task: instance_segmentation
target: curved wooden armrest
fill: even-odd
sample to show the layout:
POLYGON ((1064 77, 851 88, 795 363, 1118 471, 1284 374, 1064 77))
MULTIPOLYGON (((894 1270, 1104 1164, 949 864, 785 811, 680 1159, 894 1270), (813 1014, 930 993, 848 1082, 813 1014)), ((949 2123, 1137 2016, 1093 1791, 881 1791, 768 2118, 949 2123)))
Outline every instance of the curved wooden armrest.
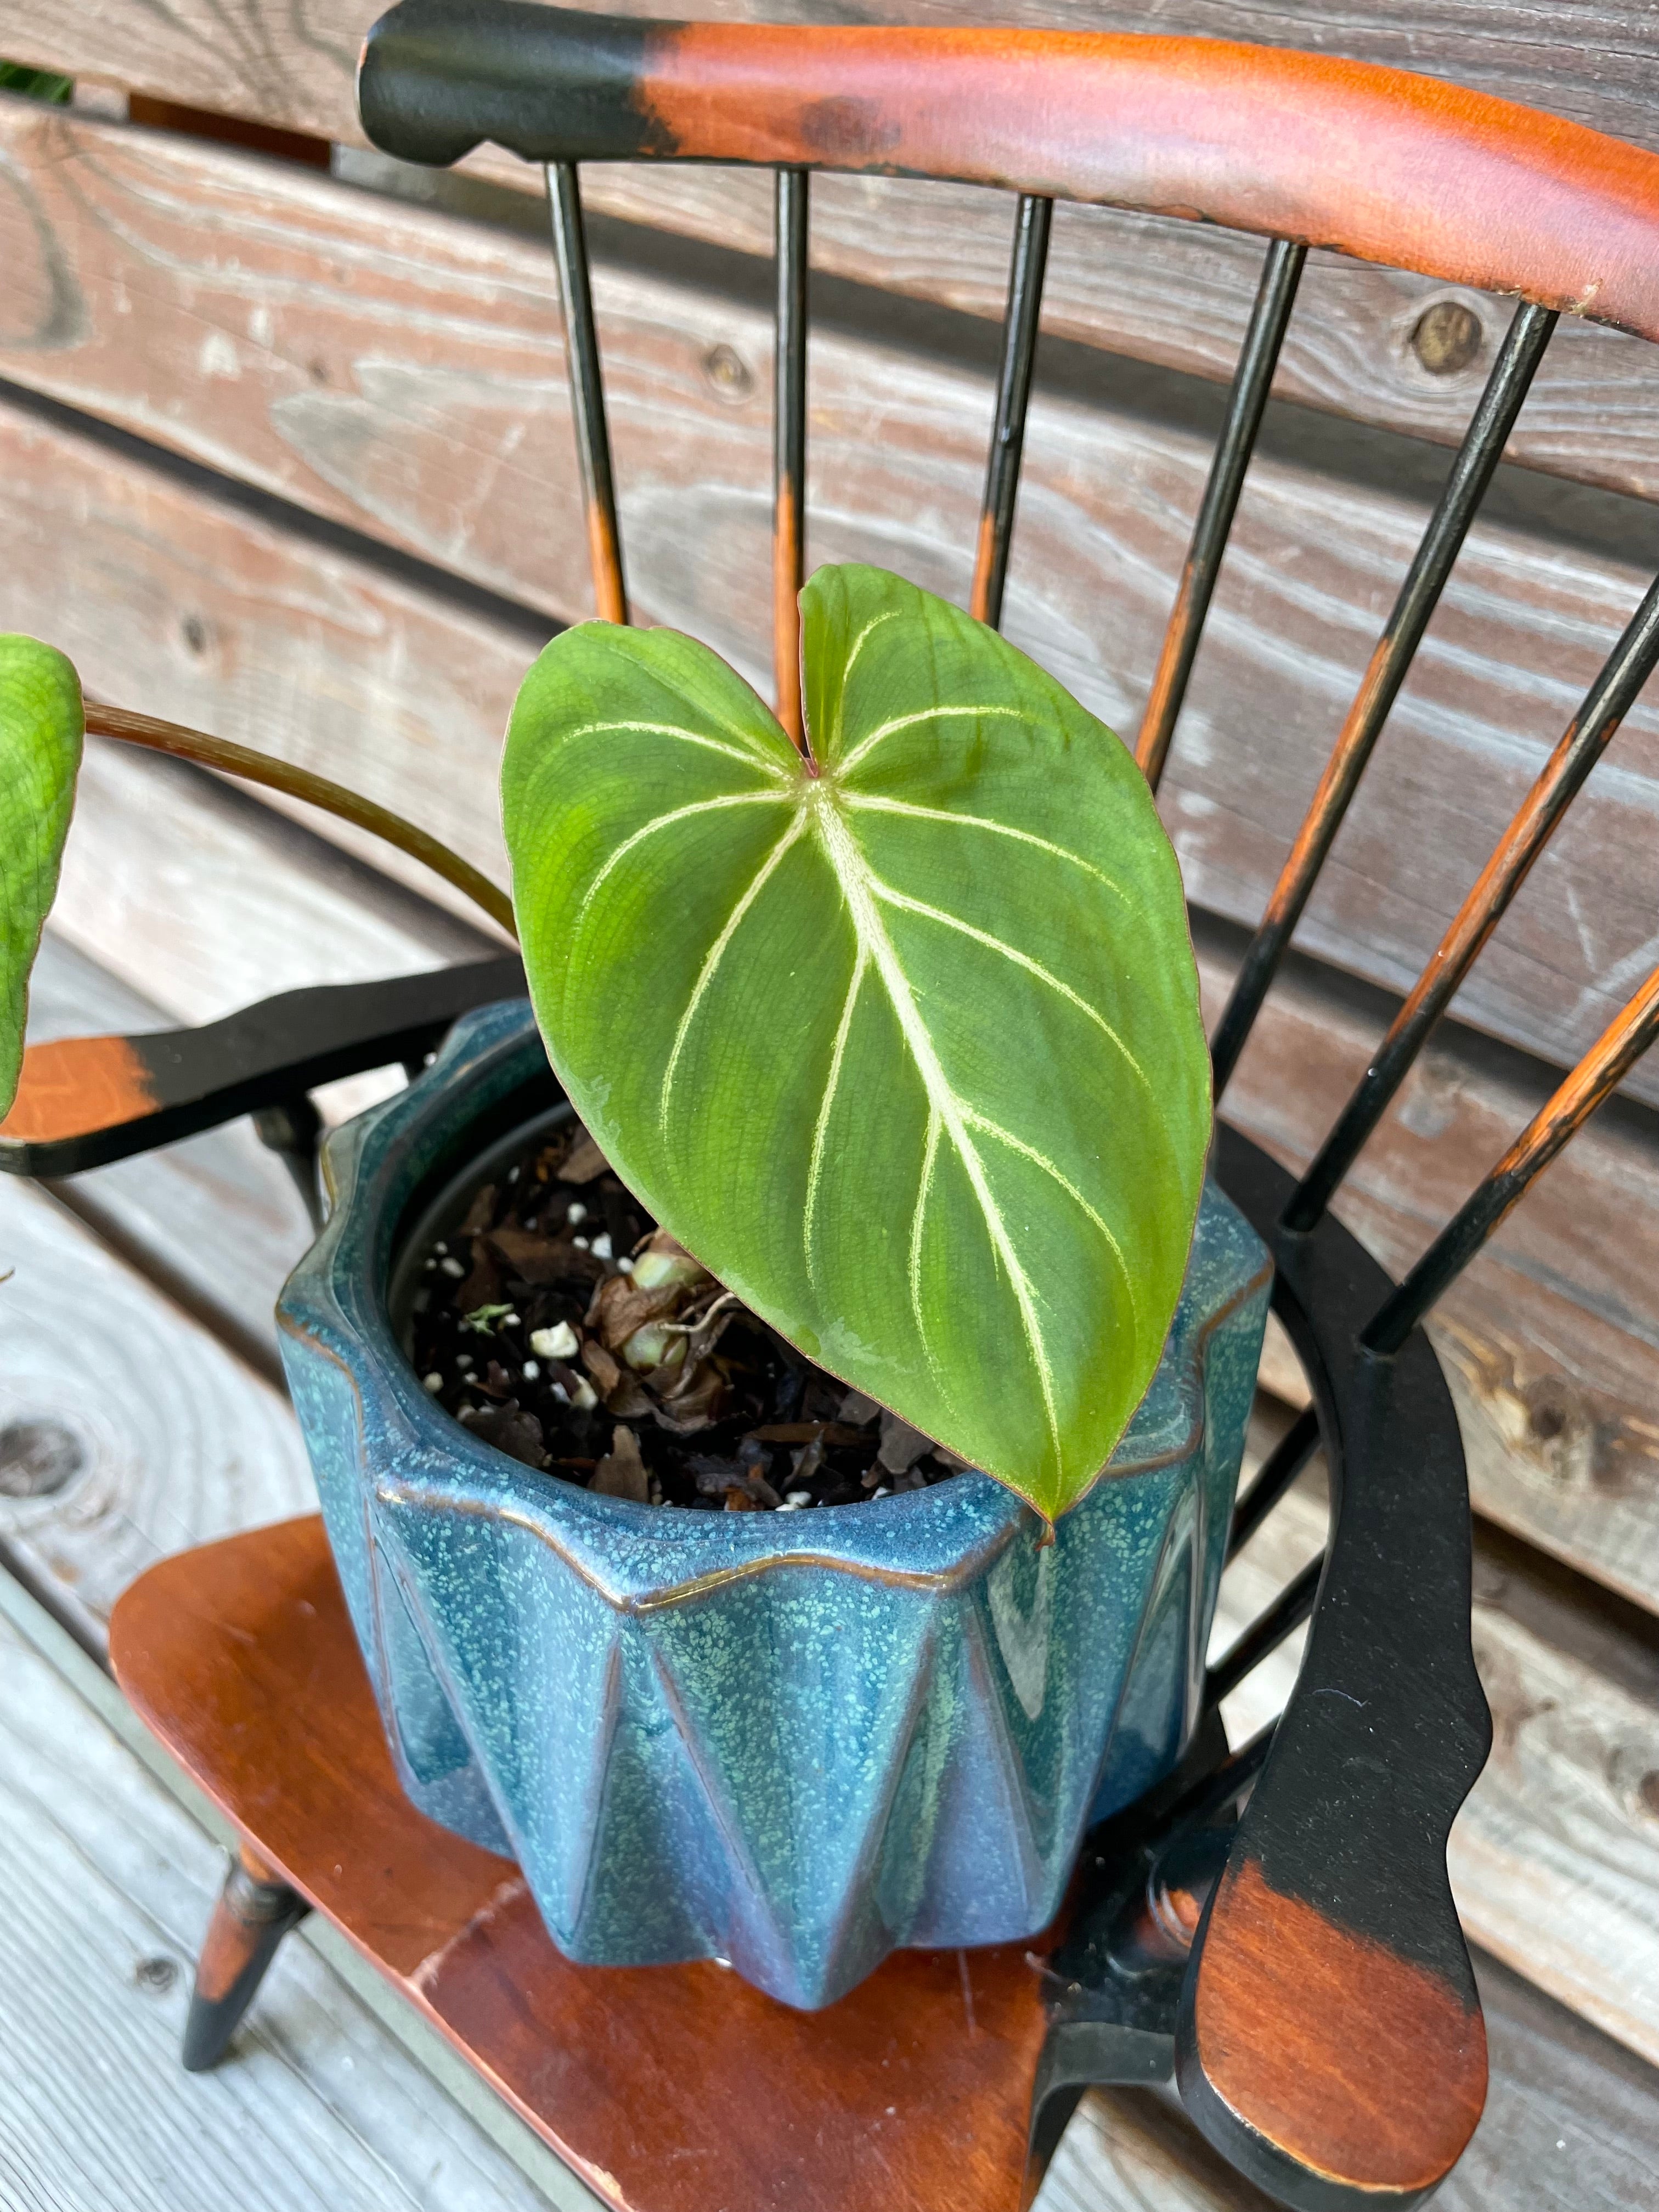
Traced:
POLYGON ((1659 159, 1650 151, 1474 90, 1372 64, 1215 39, 953 26, 709 22, 602 15, 514 0, 400 0, 368 32, 357 77, 360 117, 372 143, 406 161, 446 167, 487 140, 536 163, 672 158, 954 178, 1044 196, 1152 210, 1304 242, 1569 310, 1659 338, 1659 277, 1651 242, 1659 203, 1659 159))
POLYGON ((137 1036, 75 1038, 28 1048, 16 1098, 0 1127, 0 1169, 40 1177, 69 1176, 173 1141, 239 1116, 284 1103, 320 1085, 372 1068, 424 1057, 458 1016, 473 1007, 524 994, 524 975, 517 956, 385 981, 315 988, 279 994, 202 1028, 137 1036))
POLYGON ((1471 1551, 1467 1486, 1455 1416, 1437 1358, 1419 1329, 1389 1361, 1357 1354, 1358 1334, 1390 1287, 1380 1267, 1334 1222, 1304 1237, 1276 1228, 1291 1181, 1223 1126, 1218 1135, 1220 1178, 1273 1247, 1279 1273, 1274 1300, 1314 1375, 1334 1490, 1332 1541, 1300 1675, 1200 1925, 1183 1990, 1176 2035, 1176 2079, 1184 2102, 1202 2130, 1231 2162, 1297 2212, 1414 2206, 1443 2179, 1470 2138, 1486 2100, 1487 2054, 1479 1999, 1445 1870, 1445 1837, 1491 1747, 1491 1721, 1470 1650, 1471 1551))

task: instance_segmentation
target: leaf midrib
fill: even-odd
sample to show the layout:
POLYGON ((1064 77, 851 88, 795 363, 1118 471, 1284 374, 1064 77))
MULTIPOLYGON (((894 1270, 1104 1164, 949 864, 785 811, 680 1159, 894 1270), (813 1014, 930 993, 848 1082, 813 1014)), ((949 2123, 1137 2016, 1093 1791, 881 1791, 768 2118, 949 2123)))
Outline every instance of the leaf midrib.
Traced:
MULTIPOLYGON (((872 872, 843 817, 833 788, 819 780, 805 796, 822 849, 839 885, 860 952, 850 988, 857 989, 865 964, 872 965, 880 978, 928 1101, 930 1129, 934 1120, 957 1152, 981 1211, 994 1255, 1009 1279, 1041 1390, 1057 1476, 1064 1478, 1064 1456, 1051 1366, 1036 1309, 1036 1297, 988 1185, 982 1162, 969 1138, 963 1108, 939 1060, 933 1041, 880 915, 872 872)), ((919 1189, 911 1228, 912 1255, 918 1252, 936 1145, 929 1141, 927 1173, 919 1189)), ((936 1356, 928 1343, 920 1310, 915 1314, 923 1352, 937 1371, 936 1356)), ((919 1307, 914 1260, 911 1278, 913 1307, 919 1307)))

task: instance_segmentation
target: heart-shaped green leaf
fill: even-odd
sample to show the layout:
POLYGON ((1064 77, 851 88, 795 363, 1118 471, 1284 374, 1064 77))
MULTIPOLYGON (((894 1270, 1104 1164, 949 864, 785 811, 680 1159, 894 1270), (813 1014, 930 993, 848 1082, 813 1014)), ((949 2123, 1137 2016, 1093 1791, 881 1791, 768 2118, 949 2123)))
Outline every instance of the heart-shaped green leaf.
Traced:
POLYGON ((43 927, 56 892, 62 854, 72 811, 83 734, 83 709, 80 686, 73 665, 57 650, 25 636, 0 635, 0 1118, 15 1098, 22 1056, 29 980, 43 927))
POLYGON ((504 816, 532 994, 553 1063, 586 1122, 629 1186, 712 1271, 799 1348, 1054 1517, 1095 1480, 1152 1376, 1177 1301, 1200 1194, 1211 1122, 1208 1066, 1179 870, 1144 781, 1121 743, 1029 659, 958 610, 881 570, 821 568, 803 592, 805 689, 815 774, 746 684, 708 649, 678 634, 587 623, 561 635, 533 666, 514 708, 503 769, 504 816))

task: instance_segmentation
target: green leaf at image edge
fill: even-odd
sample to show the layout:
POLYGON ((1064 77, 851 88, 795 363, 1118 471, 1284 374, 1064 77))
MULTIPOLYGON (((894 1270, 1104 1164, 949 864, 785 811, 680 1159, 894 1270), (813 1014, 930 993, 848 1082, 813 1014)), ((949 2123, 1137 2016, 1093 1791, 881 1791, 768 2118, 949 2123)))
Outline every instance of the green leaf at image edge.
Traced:
POLYGON ((72 664, 57 650, 25 636, 0 635, 0 1118, 9 1110, 15 1097, 22 1059, 29 979, 45 922, 56 893, 62 854, 71 815, 84 735, 81 686, 72 664))
POLYGON ((504 817, 532 995, 553 1064, 586 1122, 630 1188, 719 1278, 805 1352, 1055 1517, 1095 1480, 1154 1373, 1183 1279, 1210 1135, 1209 1070, 1179 869, 1145 782, 1121 743, 1029 659, 958 610, 882 570, 822 568, 802 593, 806 711, 817 775, 746 684, 708 649, 676 633, 584 624, 554 640, 527 677, 512 718, 503 769, 504 817))

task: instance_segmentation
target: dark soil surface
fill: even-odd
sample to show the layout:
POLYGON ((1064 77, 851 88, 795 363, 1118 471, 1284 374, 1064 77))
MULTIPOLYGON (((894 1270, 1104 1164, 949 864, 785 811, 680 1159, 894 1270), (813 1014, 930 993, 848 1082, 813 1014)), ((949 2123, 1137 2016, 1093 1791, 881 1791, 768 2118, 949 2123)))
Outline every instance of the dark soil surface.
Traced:
POLYGON ((473 1432, 526 1465, 609 1495, 696 1510, 791 1510, 855 1504, 947 1479, 963 1462, 804 1358, 728 1293, 642 1212, 579 1124, 573 1124, 477 1191, 462 1224, 424 1255, 414 1300, 412 1360, 435 1401, 473 1432))

